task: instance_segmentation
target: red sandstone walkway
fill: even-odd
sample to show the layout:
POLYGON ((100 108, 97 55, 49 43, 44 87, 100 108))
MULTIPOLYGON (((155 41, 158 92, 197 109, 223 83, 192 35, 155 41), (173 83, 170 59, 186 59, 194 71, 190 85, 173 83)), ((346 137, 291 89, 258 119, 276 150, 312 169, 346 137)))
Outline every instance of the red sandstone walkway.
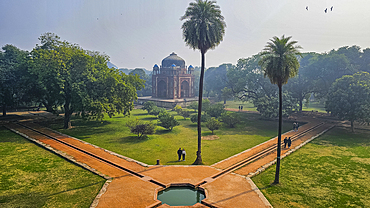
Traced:
MULTIPOLYGON (((22 126, 9 123, 4 126, 14 131, 52 148, 56 151, 61 151, 66 154, 79 164, 85 164, 103 174, 113 178, 112 182, 109 185, 98 201, 97 207, 154 207, 158 206, 162 208, 169 207, 168 205, 162 205, 156 198, 156 194, 158 190, 163 189, 160 183, 168 186, 172 184, 190 184, 194 185, 206 180, 207 182, 199 187, 204 188, 207 196, 203 201, 204 204, 197 204, 191 207, 229 207, 233 208, 244 207, 271 207, 269 203, 255 185, 250 178, 241 176, 242 175, 249 175, 275 159, 276 155, 273 153, 252 163, 245 165, 241 168, 235 171, 236 174, 226 173, 214 179, 210 180, 211 176, 221 173, 221 169, 225 169, 276 143, 276 138, 270 140, 264 143, 211 166, 149 166, 125 157, 117 155, 101 148, 38 125, 33 123, 28 122, 24 124, 38 130, 40 133, 35 132, 22 126), (132 174, 108 163, 86 154, 71 147, 61 144, 54 140, 47 137, 43 134, 49 135, 59 139, 73 146, 98 156, 136 173, 132 174), (149 181, 157 181, 157 184, 149 181)), ((303 142, 322 132, 330 127, 330 124, 325 124, 295 141, 291 149, 296 147, 303 142)), ((309 118, 309 122, 298 130, 303 131, 316 125, 321 121, 309 118)), ((284 136, 292 136, 300 132, 288 132, 284 136)), ((285 154, 289 151, 285 148, 281 154, 285 154)))

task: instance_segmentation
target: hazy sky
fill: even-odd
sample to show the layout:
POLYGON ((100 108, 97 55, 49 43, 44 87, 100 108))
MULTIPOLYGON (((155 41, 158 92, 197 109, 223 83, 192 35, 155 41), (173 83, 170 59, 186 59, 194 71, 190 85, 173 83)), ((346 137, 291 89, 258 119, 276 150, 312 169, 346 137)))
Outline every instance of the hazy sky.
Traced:
MULTIPOLYGON (((103 52, 109 56, 111 62, 121 68, 127 68, 144 67, 151 71, 154 64, 161 64, 161 60, 174 51, 186 61, 186 65, 200 66, 200 52, 191 49, 183 42, 181 26, 183 22, 178 20, 184 13, 189 4, 190 0, 0 0, 0 46, 7 44, 12 44, 24 50, 32 50, 39 41, 37 37, 46 32, 54 32, 64 40, 78 44, 85 49, 103 52)), ((364 49, 370 47, 370 0, 244 0, 218 0, 217 3, 220 7, 227 25, 224 41, 214 50, 208 51, 206 55, 206 67, 217 66, 223 63, 235 63, 239 58, 251 56, 261 51, 271 37, 284 35, 290 36, 303 47, 303 52, 324 52, 344 46, 357 45, 364 49), (323 11, 328 7, 328 13, 323 11), (333 5, 333 11, 329 10, 333 5)))

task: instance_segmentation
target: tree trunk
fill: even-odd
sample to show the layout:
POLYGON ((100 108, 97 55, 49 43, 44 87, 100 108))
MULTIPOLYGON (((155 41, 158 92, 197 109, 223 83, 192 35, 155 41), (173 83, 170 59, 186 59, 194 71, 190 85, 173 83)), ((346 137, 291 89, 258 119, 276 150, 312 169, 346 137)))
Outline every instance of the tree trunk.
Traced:
POLYGON ((280 167, 280 163, 281 147, 281 139, 282 121, 282 84, 278 84, 279 90, 279 117, 278 134, 277 151, 277 155, 276 170, 274 184, 279 184, 280 167))
POLYGON ((204 73, 205 63, 205 54, 202 50, 201 53, 201 71, 199 85, 199 90, 198 109, 198 119, 197 123, 198 137, 198 144, 197 157, 193 165, 201 165, 203 164, 201 154, 201 120, 202 104, 203 86, 204 73))
POLYGON ((6 104, 4 103, 2 107, 3 115, 5 118, 6 114, 6 104))
POLYGON ((66 96, 64 108, 65 113, 64 120, 64 129, 68 129, 72 127, 71 124, 71 118, 72 112, 70 107, 71 99, 71 95, 67 93, 66 93, 65 97, 66 96))
POLYGON ((303 100, 302 96, 300 96, 299 101, 299 112, 302 112, 303 104, 303 100))
POLYGON ((354 121, 353 120, 349 121, 351 122, 351 129, 354 134, 354 121))

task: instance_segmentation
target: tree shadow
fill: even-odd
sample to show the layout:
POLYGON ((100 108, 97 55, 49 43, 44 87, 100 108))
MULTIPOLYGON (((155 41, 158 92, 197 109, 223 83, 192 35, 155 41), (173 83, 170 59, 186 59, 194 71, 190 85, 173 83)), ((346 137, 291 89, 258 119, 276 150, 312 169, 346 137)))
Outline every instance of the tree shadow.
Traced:
MULTIPOLYGON (((148 138, 148 136, 147 135, 143 135, 140 139, 138 136, 131 136, 123 137, 118 140, 119 144, 120 143, 126 144, 124 143, 134 144, 141 143, 147 140, 148 138)), ((118 141, 114 141, 111 143, 115 143, 118 141)))
POLYGON ((142 120, 148 120, 151 121, 156 120, 159 118, 153 117, 147 117, 139 119, 142 120))

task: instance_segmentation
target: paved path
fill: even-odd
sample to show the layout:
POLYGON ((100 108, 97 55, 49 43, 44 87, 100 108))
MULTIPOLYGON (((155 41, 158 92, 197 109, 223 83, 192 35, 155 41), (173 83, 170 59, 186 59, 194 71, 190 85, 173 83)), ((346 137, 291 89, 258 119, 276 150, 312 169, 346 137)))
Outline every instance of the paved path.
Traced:
MULTIPOLYGON (((198 185, 206 191, 206 199, 192 207, 228 207, 232 208, 245 207, 272 207, 253 182, 248 176, 275 159, 276 153, 272 152, 266 156, 253 162, 244 164, 233 173, 226 170, 234 165, 243 161, 259 152, 276 144, 276 138, 224 160, 211 166, 150 166, 131 159, 113 153, 96 146, 54 131, 30 122, 25 122, 20 125, 11 123, 3 124, 8 128, 53 150, 62 154, 66 154, 68 158, 83 166, 85 165, 94 171, 104 176, 114 178, 107 187, 105 191, 101 192, 99 199, 93 204, 100 208, 111 207, 158 207, 165 208, 169 205, 162 205, 156 198, 157 191, 174 184, 183 184, 198 185), (37 132, 30 130, 35 128, 37 132)), ((299 131, 304 131, 320 124, 321 125, 294 141, 291 149, 295 148, 303 142, 324 131, 330 128, 331 124, 321 124, 321 120, 307 118, 308 123, 300 128, 299 131)), ((301 132, 288 132, 282 137, 289 136, 294 136, 301 132)), ((288 149, 284 149, 282 154, 290 153, 288 149)))

